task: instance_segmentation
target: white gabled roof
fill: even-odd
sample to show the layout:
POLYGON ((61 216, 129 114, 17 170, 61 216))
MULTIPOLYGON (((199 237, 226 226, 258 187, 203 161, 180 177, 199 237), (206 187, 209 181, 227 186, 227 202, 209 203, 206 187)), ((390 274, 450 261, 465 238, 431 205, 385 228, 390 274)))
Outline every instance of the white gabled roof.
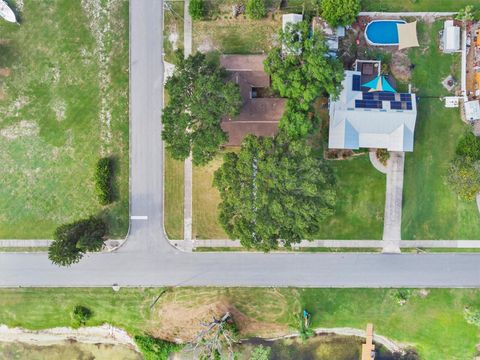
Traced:
POLYGON ((345 71, 345 78, 342 83, 343 89, 338 99, 330 103, 329 148, 338 149, 379 148, 384 148, 390 151, 413 151, 414 133, 417 112, 415 94, 411 94, 412 98, 412 110, 396 110, 390 109, 390 101, 383 102, 383 109, 371 109, 355 108, 355 100, 362 100, 362 92, 352 90, 352 83, 353 75, 362 75, 358 71, 345 71))
POLYGON ((452 52, 460 50, 460 28, 457 26, 447 26, 449 27, 445 27, 443 37, 443 48, 444 52, 452 52))

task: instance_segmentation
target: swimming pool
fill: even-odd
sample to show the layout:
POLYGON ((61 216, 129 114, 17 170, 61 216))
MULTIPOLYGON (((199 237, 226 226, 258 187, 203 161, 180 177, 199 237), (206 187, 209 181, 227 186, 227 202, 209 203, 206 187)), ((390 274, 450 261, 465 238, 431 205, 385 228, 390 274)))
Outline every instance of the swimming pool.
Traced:
POLYGON ((398 45, 399 42, 397 24, 403 24, 407 22, 400 20, 375 20, 370 22, 367 26, 365 30, 365 37, 368 43, 372 45, 379 46, 387 46, 398 45))

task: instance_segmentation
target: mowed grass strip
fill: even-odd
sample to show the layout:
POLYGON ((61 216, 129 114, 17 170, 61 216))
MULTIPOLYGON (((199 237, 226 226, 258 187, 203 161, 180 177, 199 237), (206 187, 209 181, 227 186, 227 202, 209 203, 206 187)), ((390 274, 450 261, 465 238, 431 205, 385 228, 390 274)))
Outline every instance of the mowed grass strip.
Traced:
POLYGON ((192 230, 193 238, 202 239, 229 239, 221 226, 218 222, 218 212, 217 208, 220 201, 220 195, 217 189, 213 185, 214 172, 223 164, 223 151, 214 158, 214 159, 204 166, 193 166, 193 217, 192 230))
POLYGON ((403 205, 402 230, 402 239, 480 239, 480 219, 475 201, 468 202, 460 200, 448 186, 445 181, 450 162, 455 157, 455 148, 459 140, 467 130, 467 126, 462 122, 458 109, 447 109, 438 98, 449 93, 441 86, 441 81, 450 74, 455 75, 455 69, 460 66, 458 62, 458 55, 443 55, 438 48, 437 35, 444 23, 440 21, 430 25, 419 23, 419 29, 423 39, 428 39, 429 43, 428 48, 411 50, 410 55, 414 67, 412 83, 417 89, 417 95, 420 99, 418 103, 418 111, 415 135, 414 152, 406 154, 403 205))
POLYGON ((0 238, 50 238, 57 225, 99 213, 108 223, 111 237, 120 237, 126 234, 128 226, 128 0, 113 1, 106 16, 93 17, 89 1, 54 0, 47 2, 26 2, 21 13, 21 26, 0 22, 0 65, 2 69, 0 105, 0 162, 3 166, 0 181, 0 238), (94 192, 93 175, 95 163, 103 155, 111 155, 115 160, 116 168, 115 191, 117 200, 112 206, 100 207, 94 192), (99 57, 105 55, 109 61, 102 65, 99 57), (102 33, 106 23, 111 30, 102 33))
POLYGON ((407 0, 402 1, 392 0, 362 0, 361 4, 362 6, 362 11, 381 11, 400 12, 404 11, 409 12, 455 12, 468 5, 473 5, 477 2, 474 0, 407 0))
POLYGON ((169 239, 176 240, 183 239, 184 213, 184 162, 182 161, 174 160, 166 150, 164 162, 165 170, 165 193, 164 197, 165 205, 164 222, 165 230, 169 239))

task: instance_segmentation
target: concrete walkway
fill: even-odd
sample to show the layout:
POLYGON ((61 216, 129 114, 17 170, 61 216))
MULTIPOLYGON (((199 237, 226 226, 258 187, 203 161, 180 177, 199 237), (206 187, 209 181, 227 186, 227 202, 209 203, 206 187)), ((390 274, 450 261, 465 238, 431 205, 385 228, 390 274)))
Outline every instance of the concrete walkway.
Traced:
POLYGON ((404 17, 402 16, 411 17, 427 17, 425 16, 434 17, 445 17, 452 16, 457 14, 457 12, 359 12, 359 16, 382 17, 404 17))
POLYGON ((403 194, 404 165, 405 155, 403 152, 390 152, 390 157, 387 169, 386 197, 385 202, 384 224, 383 239, 384 243, 383 248, 383 252, 390 253, 396 253, 400 252, 399 243, 401 239, 402 198, 403 194))
MULTIPOLYGON (((185 160, 184 169, 184 241, 182 243, 184 251, 191 251, 194 247, 192 239, 192 207, 193 209, 192 200, 193 174, 192 156, 191 155, 185 160)), ((192 19, 188 12, 190 0, 185 0, 184 11, 184 56, 186 58, 192 54, 192 19)))
POLYGON ((40 239, 33 240, 13 239, 4 240, 6 239, 0 241, 0 248, 5 247, 16 247, 20 248, 37 247, 48 247, 53 241, 54 240, 40 239))

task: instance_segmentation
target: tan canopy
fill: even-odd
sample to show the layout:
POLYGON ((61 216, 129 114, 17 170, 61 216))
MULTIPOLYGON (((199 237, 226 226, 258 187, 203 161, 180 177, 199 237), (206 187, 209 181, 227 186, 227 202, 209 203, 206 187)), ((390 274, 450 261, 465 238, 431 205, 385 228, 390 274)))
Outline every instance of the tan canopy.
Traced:
POLYGON ((403 24, 399 23, 397 24, 399 43, 399 50, 406 48, 413 47, 418 47, 419 45, 417 37, 416 26, 417 21, 412 22, 403 24))

